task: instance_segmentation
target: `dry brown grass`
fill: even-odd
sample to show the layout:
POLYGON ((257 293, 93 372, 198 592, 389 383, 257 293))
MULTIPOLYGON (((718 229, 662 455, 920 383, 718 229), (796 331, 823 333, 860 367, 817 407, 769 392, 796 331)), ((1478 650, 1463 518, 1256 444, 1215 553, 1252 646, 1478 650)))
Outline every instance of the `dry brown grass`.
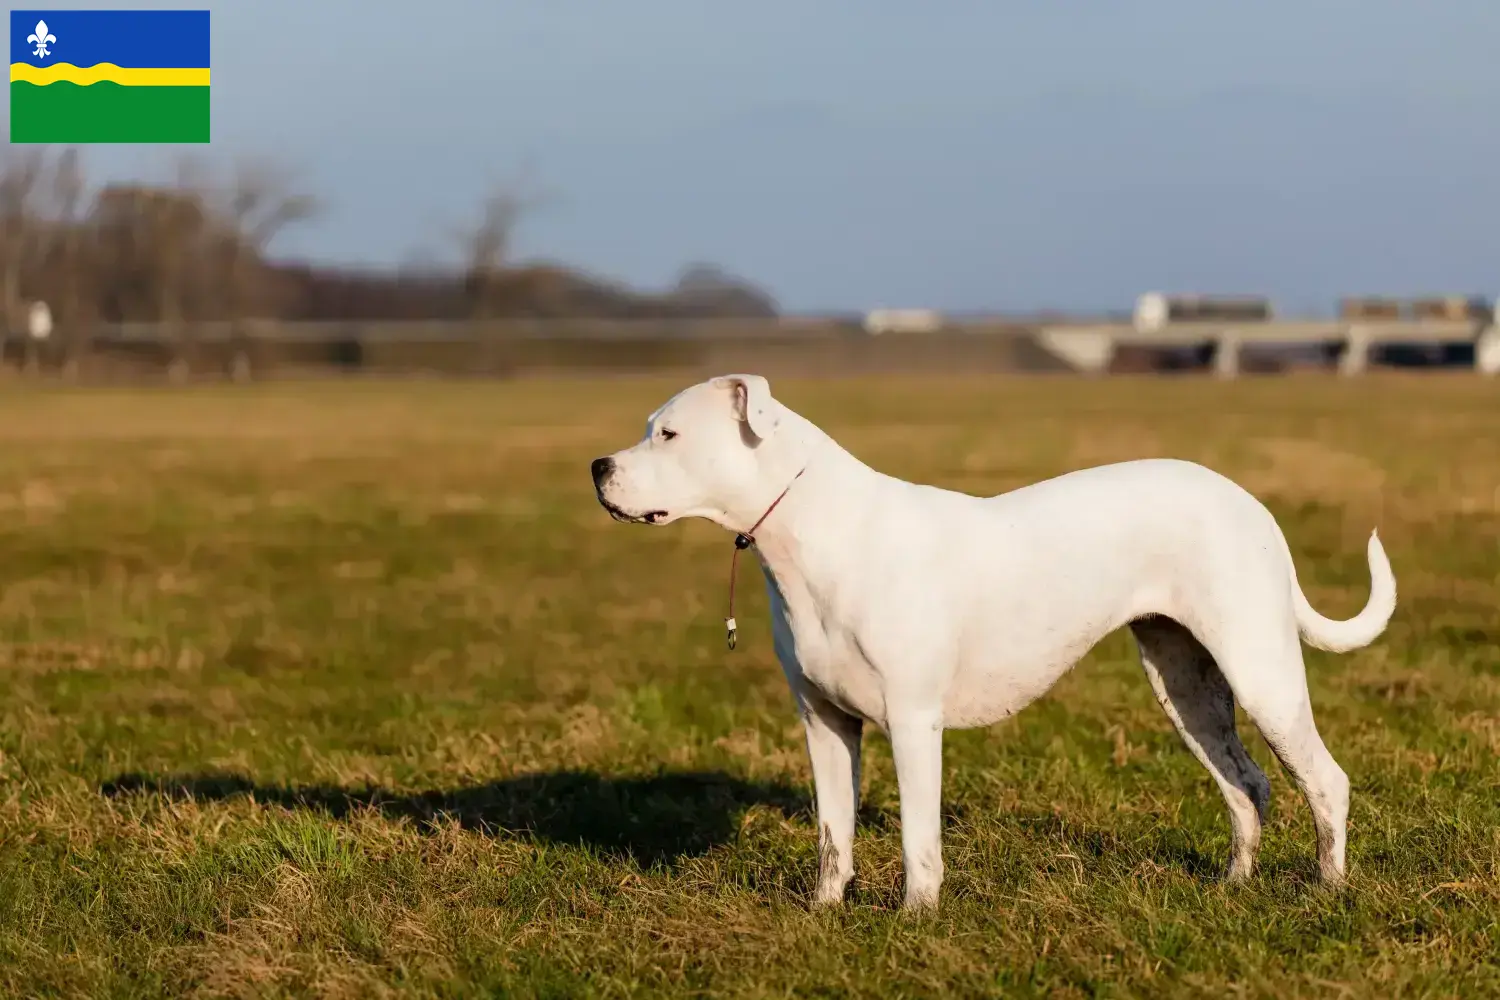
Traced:
POLYGON ((1364 536, 1378 525, 1401 582, 1401 606, 1385 639, 1348 657, 1309 653, 1309 679, 1324 736, 1354 782, 1351 892, 1332 897, 1313 886, 1312 831, 1300 800, 1257 745, 1276 789, 1260 874, 1246 887, 1217 884, 1228 836, 1218 796, 1156 708, 1123 636, 1112 636, 1045 700, 1002 727, 951 734, 946 745, 948 898, 935 921, 902 920, 894 772, 883 740, 869 738, 856 895, 842 915, 806 912, 816 855, 805 752, 764 627, 764 599, 749 585, 741 650, 726 656, 717 619, 729 540, 704 524, 635 531, 609 522, 589 494, 587 461, 628 441, 675 382, 615 380, 499 384, 357 383, 168 391, 10 391, 0 403, 0 957, 0 994, 22 996, 1050 995, 1477 996, 1500 992, 1500 626, 1500 413, 1494 385, 1465 377, 1380 377, 1348 382, 1319 377, 1245 381, 889 378, 776 384, 778 394, 886 472, 987 494, 1089 464, 1159 454, 1202 460, 1258 492, 1283 521, 1311 598, 1330 615, 1352 613, 1365 599, 1364 536))

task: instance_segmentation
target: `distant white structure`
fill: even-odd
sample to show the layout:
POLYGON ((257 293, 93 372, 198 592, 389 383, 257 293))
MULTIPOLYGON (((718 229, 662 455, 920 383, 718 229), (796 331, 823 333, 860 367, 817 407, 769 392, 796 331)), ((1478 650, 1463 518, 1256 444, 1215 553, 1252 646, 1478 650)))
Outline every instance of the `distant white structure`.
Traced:
POLYGON ((1138 297, 1133 316, 1133 322, 1136 329, 1145 332, 1155 332, 1165 326, 1170 316, 1169 304, 1166 296, 1159 292, 1147 292, 1138 297))
POLYGON ((32 339, 39 341, 48 339, 53 329, 53 322, 50 310, 45 302, 37 301, 30 308, 28 318, 28 332, 32 339))
POLYGON ((878 335, 888 333, 934 333, 942 328, 944 320, 940 312, 924 309, 876 309, 868 312, 865 316, 863 325, 866 332, 871 335, 878 335))
POLYGON ((1475 343, 1475 368, 1479 373, 1490 376, 1500 375, 1500 295, 1493 300, 1491 323, 1479 333, 1475 343))
POLYGON ((1138 297, 1133 316, 1133 325, 1138 332, 1149 333, 1159 332, 1173 322, 1204 322, 1209 321, 1264 322, 1274 319, 1274 312, 1268 300, 1251 296, 1197 295, 1169 295, 1159 292, 1147 292, 1138 297))

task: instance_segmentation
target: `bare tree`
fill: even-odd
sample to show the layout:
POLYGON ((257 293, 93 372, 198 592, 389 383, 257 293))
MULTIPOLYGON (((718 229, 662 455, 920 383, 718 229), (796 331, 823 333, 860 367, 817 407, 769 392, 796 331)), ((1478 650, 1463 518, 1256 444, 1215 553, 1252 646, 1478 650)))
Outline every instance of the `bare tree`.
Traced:
POLYGON ((196 323, 211 318, 229 319, 238 363, 249 363, 243 345, 245 320, 264 303, 257 298, 266 247, 285 227, 313 216, 318 208, 314 199, 295 191, 289 174, 264 161, 245 160, 222 177, 201 160, 185 157, 176 162, 176 182, 170 186, 110 185, 99 192, 90 218, 92 242, 100 260, 105 308, 113 314, 153 319, 160 324, 173 353, 169 372, 178 381, 188 376, 197 347, 196 323))
POLYGON ((62 316, 70 325, 84 295, 80 283, 85 242, 80 232, 86 192, 84 174, 78 149, 66 148, 56 152, 47 147, 10 148, 0 154, 0 276, 0 323, 7 339, 21 333, 24 369, 31 371, 41 366, 41 346, 30 335, 26 319, 34 302, 45 301, 52 316, 62 316))
POLYGON ((63 371, 70 377, 75 373, 83 347, 83 329, 92 318, 89 300, 89 262, 86 255, 83 228, 86 207, 87 181, 78 149, 69 147, 59 156, 52 169, 48 194, 51 224, 46 257, 52 280, 52 312, 62 318, 64 328, 61 335, 63 371))
POLYGON ((164 330, 173 355, 169 372, 175 380, 186 377, 194 347, 193 322, 201 311, 192 294, 203 291, 192 280, 202 273, 209 221, 194 165, 185 161, 179 165, 177 185, 170 187, 130 184, 108 185, 99 192, 90 215, 91 234, 106 274, 112 312, 154 319, 164 330))
POLYGON ((492 318, 499 310, 504 273, 511 264, 515 232, 523 219, 547 200, 546 195, 533 184, 524 181, 494 184, 480 206, 477 221, 457 232, 456 237, 464 259, 466 295, 469 301, 471 315, 477 319, 492 318))
POLYGON ((267 160, 245 159, 235 165, 229 183, 219 197, 217 207, 227 244, 225 284, 230 318, 238 323, 264 304, 258 300, 255 280, 270 243, 287 227, 310 220, 322 209, 315 196, 298 192, 292 172, 267 160))
POLYGON ((216 194, 214 202, 223 269, 222 285, 231 334, 231 376, 242 381, 250 375, 250 341, 246 321, 257 311, 267 308, 263 282, 267 248, 285 228, 314 218, 322 207, 314 196, 299 192, 292 172, 266 159, 242 159, 234 165, 228 182, 216 194))
POLYGON ((32 260, 40 219, 40 199, 43 193, 48 156, 46 148, 18 148, 13 146, 0 153, 0 250, 0 318, 6 340, 21 327, 24 310, 23 281, 32 260))

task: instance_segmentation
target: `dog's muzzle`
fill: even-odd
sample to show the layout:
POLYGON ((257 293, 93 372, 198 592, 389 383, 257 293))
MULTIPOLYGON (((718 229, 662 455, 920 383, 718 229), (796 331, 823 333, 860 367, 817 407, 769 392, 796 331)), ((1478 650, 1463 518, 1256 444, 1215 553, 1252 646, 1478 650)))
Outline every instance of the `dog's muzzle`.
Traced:
POLYGON ((614 459, 609 457, 595 459, 591 464, 591 471, 597 499, 614 520, 626 523, 638 523, 655 524, 667 517, 667 512, 663 510, 653 510, 637 515, 630 514, 606 498, 603 490, 616 470, 614 459))

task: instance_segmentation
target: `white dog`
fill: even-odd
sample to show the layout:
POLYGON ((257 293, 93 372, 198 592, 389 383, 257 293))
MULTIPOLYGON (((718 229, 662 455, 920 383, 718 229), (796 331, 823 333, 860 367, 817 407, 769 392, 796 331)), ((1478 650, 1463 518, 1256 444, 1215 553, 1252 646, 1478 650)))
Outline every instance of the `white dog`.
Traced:
POLYGON ((658 524, 699 516, 753 540, 770 592, 774 646, 804 721, 821 830, 817 904, 839 903, 852 876, 862 726, 866 720, 888 733, 897 769, 907 908, 935 906, 943 874, 940 838, 941 749, 943 729, 984 726, 1014 714, 1044 693, 1103 636, 1128 623, 1157 697, 1194 756, 1208 769, 1226 799, 1232 828, 1231 880, 1252 871, 1270 788, 1235 732, 1234 705, 1237 698, 1304 795, 1315 820, 1321 878, 1336 885, 1344 879, 1349 780, 1326 748, 1314 724, 1299 639, 1324 650, 1346 651, 1367 645, 1382 633, 1395 607, 1395 576, 1374 532, 1366 548, 1373 587, 1366 607, 1349 621, 1329 620, 1310 607, 1298 584, 1287 542, 1268 509, 1238 485, 1200 465, 1174 460, 1140 460, 1079 471, 987 499, 898 480, 867 467, 818 428, 776 401, 760 375, 727 375, 687 388, 650 416, 641 442, 591 464, 598 499, 617 520, 658 524))

